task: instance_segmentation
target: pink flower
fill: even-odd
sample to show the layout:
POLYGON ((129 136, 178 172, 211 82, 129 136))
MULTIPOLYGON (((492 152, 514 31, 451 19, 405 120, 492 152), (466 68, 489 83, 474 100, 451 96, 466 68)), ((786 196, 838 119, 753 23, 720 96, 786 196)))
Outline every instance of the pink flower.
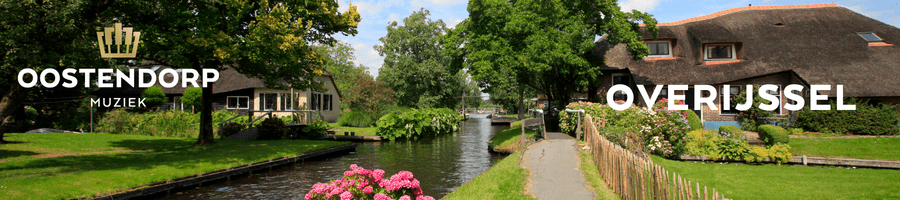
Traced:
POLYGON ((340 196, 340 199, 343 200, 351 200, 353 196, 349 191, 347 191, 343 192, 340 196))
POLYGON ((346 171, 342 174, 344 174, 344 176, 353 176, 354 174, 354 172, 352 171, 346 171))
POLYGON ((355 164, 351 164, 350 167, 352 170, 355 170, 359 167, 355 164))
POLYGON ((411 200, 411 197, 407 195, 405 195, 401 197, 397 200, 411 200))
POLYGON ((378 193, 374 195, 374 200, 393 200, 393 199, 386 195, 382 193, 378 193))
POLYGON ((304 198, 306 200, 312 200, 311 194, 309 193, 307 193, 304 198))
POLYGON ((380 169, 377 169, 372 172, 373 178, 377 181, 381 180, 384 177, 382 176, 386 173, 384 171, 380 169))
POLYGON ((364 193, 367 194, 371 194, 373 192, 373 188, 370 186, 366 186, 363 190, 364 193))
POLYGON ((417 200, 436 200, 433 197, 429 196, 423 196, 419 195, 416 199, 417 200))
POLYGON ((411 172, 407 171, 400 171, 399 173, 398 171, 398 176, 399 174, 402 179, 408 179, 406 180, 412 179, 414 178, 413 174, 411 172))

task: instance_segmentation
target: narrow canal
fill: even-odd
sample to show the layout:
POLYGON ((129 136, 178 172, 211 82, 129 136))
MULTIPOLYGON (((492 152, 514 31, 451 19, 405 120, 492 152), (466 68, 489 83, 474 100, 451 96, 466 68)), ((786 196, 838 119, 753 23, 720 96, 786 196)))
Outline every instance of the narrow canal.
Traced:
POLYGON ((402 170, 411 171, 421 183, 424 193, 439 199, 471 180, 500 160, 504 156, 489 153, 487 143, 494 133, 508 128, 508 126, 492 126, 486 115, 473 115, 468 120, 461 123, 461 131, 455 134, 404 142, 371 142, 359 143, 355 153, 335 155, 329 158, 307 161, 296 166, 283 167, 268 173, 256 174, 227 182, 215 183, 176 193, 174 192, 168 196, 159 199, 302 199, 315 183, 341 178, 343 172, 349 169, 349 164, 356 164, 367 169, 384 169, 387 177, 402 170))

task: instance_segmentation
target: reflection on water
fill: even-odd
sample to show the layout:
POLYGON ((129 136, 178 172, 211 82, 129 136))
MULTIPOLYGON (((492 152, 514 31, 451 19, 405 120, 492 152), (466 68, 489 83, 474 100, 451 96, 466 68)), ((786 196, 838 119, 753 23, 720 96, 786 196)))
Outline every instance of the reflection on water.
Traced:
POLYGON ((454 134, 405 142, 373 142, 359 143, 355 153, 338 155, 328 158, 301 163, 293 167, 284 167, 269 173, 259 174, 226 182, 207 185, 162 198, 169 199, 302 199, 314 184, 340 178, 343 172, 349 169, 349 164, 356 164, 367 169, 384 169, 387 177, 402 170, 411 171, 420 182, 426 195, 441 198, 463 184, 469 181, 501 159, 502 156, 489 153, 487 143, 493 134, 509 127, 507 126, 490 126, 490 120, 485 118, 486 115, 470 115, 470 119, 461 124, 461 132, 454 134))

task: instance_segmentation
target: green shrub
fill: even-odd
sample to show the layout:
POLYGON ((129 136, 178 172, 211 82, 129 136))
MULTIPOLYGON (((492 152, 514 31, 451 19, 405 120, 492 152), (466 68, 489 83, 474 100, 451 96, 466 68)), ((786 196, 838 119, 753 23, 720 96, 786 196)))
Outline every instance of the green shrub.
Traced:
POLYGON ((735 126, 731 125, 723 125, 718 128, 720 135, 724 135, 727 134, 735 136, 739 136, 743 137, 744 133, 741 129, 735 126))
POLYGON ((305 122, 299 115, 293 114, 291 115, 293 116, 288 116, 278 117, 286 124, 304 124, 305 122))
POLYGON ((701 130, 704 128, 701 119, 697 115, 695 112, 690 111, 686 112, 687 115, 688 125, 691 129, 692 130, 701 130))
POLYGON ((719 154, 722 158, 732 159, 735 160, 739 160, 743 158, 745 154, 749 151, 750 146, 747 140, 734 137, 736 138, 725 138, 718 140, 719 154))
POLYGON ((150 108, 158 106, 163 104, 167 102, 167 99, 164 94, 161 87, 157 85, 154 85, 144 90, 141 95, 142 98, 145 98, 145 103, 148 108, 150 108))
POLYGON ((804 133, 804 130, 801 128, 788 128, 789 133, 792 135, 800 135, 804 133))
POLYGON ((858 101, 850 97, 845 104, 856 105, 856 110, 836 110, 836 103, 831 102, 831 110, 812 111, 807 108, 799 112, 797 118, 796 127, 802 128, 809 131, 826 133, 831 132, 843 134, 872 135, 893 135, 900 134, 900 113, 897 112, 895 106, 880 103, 877 105, 871 105, 864 101, 858 101))
POLYGON ((788 131, 781 127, 773 125, 763 125, 758 127, 758 134, 760 139, 766 142, 769 146, 777 144, 787 144, 789 141, 789 135, 788 131))
POLYGON ((342 113, 338 120, 338 124, 342 126, 355 127, 367 127, 371 126, 374 121, 368 113, 360 111, 352 111, 348 112, 342 113))
POLYGON ((767 148, 759 146, 752 146, 749 150, 744 156, 744 160, 749 163, 761 163, 764 159, 768 158, 780 164, 788 162, 793 160, 793 156, 790 152, 790 146, 786 144, 777 144, 767 148))
MULTIPOLYGON (((113 111, 107 112, 98 124, 97 129, 100 132, 153 136, 192 138, 198 137, 199 131, 199 114, 177 111, 169 111, 145 113, 141 114, 129 112, 124 109, 118 109, 113 111)), ((214 130, 218 128, 214 123, 214 130)))
POLYGON ((458 125, 461 120, 461 116, 451 109, 443 108, 437 109, 433 107, 428 109, 416 109, 398 114, 394 113, 388 114, 382 117, 376 122, 377 128, 376 136, 377 135, 389 140, 393 140, 401 138, 414 140, 423 137, 431 137, 454 132, 458 130, 458 125))
POLYGON ((234 122, 228 122, 221 125, 219 131, 218 135, 223 139, 235 134, 243 130, 244 130, 245 126, 246 125, 234 122))
MULTIPOLYGON (((774 115, 774 111, 767 111, 760 108, 759 109, 759 105, 766 104, 770 104, 771 102, 761 97, 758 92, 752 92, 752 102, 751 106, 748 110, 741 111, 736 115, 740 117, 741 122, 740 127, 742 130, 753 131, 758 131, 757 128, 759 126, 767 123, 767 121, 763 119, 774 115)), ((739 94, 732 99, 732 105, 736 105, 743 104, 746 100, 746 90, 742 90, 739 94)), ((759 91, 759 85, 753 84, 753 91, 759 91)))
POLYGON ((181 100, 185 107, 192 106, 196 107, 194 108, 199 108, 202 104, 202 88, 193 87, 191 88, 187 88, 181 98, 181 100))
POLYGON ((315 121, 309 124, 303 128, 301 129, 303 136, 310 137, 315 137, 325 135, 327 134, 328 124, 327 122, 319 120, 320 121, 315 121))
POLYGON ((684 144, 684 153, 691 155, 707 155, 711 159, 715 160, 721 158, 718 145, 720 139, 715 132, 703 130, 694 130, 687 133, 685 137, 684 144))
POLYGON ((286 134, 286 130, 284 122, 278 118, 273 117, 271 118, 267 118, 261 122, 258 126, 258 132, 259 136, 258 139, 263 140, 276 140, 284 138, 286 134))

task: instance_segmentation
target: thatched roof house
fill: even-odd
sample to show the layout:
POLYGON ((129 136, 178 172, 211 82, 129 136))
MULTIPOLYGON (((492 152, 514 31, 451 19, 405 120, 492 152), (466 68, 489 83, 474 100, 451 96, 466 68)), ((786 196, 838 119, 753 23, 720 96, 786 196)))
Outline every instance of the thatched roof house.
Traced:
MULTIPOLYGON (((740 85, 749 83, 764 84, 777 84, 783 87, 789 84, 844 85, 844 96, 860 97, 890 103, 900 103, 900 46, 900 29, 834 4, 771 6, 751 6, 731 9, 704 16, 668 23, 661 23, 657 40, 646 31, 643 38, 651 49, 651 55, 641 60, 634 60, 624 44, 610 45, 605 36, 596 42, 593 53, 605 57, 603 82, 608 89, 614 82, 635 85, 719 85, 723 84, 740 85)), ((700 113, 705 121, 736 121, 729 113, 721 113, 721 106, 718 112, 703 108, 700 113)), ((835 91, 833 86, 831 91, 821 93, 834 97, 835 91)), ((601 88, 600 95, 605 98, 606 91, 601 88)), ((778 109, 780 114, 787 114, 787 110, 778 109)))

